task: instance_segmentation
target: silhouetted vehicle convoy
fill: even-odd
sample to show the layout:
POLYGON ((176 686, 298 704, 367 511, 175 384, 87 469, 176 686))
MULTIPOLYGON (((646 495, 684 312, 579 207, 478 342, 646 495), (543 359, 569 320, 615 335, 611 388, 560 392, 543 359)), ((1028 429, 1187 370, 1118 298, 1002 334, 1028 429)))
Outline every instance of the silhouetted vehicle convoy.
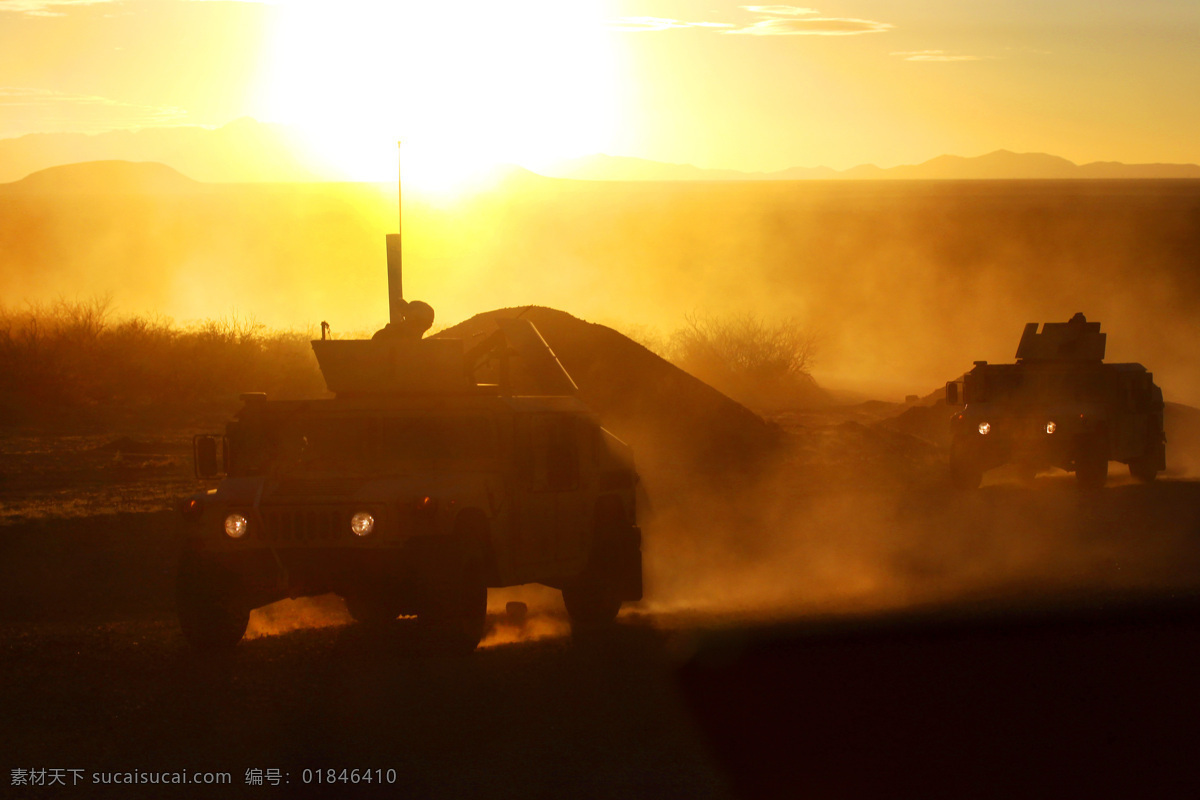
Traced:
POLYGON ((326 340, 311 342, 333 399, 278 401, 250 394, 223 436, 197 436, 194 441, 198 477, 221 480, 218 487, 184 501, 185 539, 177 586, 179 621, 189 643, 201 648, 232 647, 243 637, 251 609, 285 598, 336 592, 358 622, 381 625, 410 614, 425 640, 443 651, 471 651, 485 633, 488 588, 538 583, 561 589, 573 626, 610 624, 623 602, 642 598, 642 563, 635 511, 636 475, 630 448, 604 428, 575 394, 575 385, 530 321, 514 317, 481 342, 420 337, 432 322, 432 309, 422 303, 405 303, 400 292, 399 235, 387 237, 391 323, 371 340, 326 340), (543 387, 543 396, 517 396, 511 389, 518 375, 543 387))
POLYGON ((964 407, 951 418, 951 476, 958 486, 977 488, 986 470, 1013 462, 1030 478, 1039 469, 1055 467, 1074 472, 1080 487, 1097 489, 1106 483, 1108 461, 1124 462, 1137 480, 1152 481, 1165 466, 1164 404, 1161 389, 1153 383, 1153 375, 1138 363, 1103 363, 1107 337, 1096 322, 1088 322, 1082 313, 1065 323, 1026 324, 1014 364, 990 364, 980 360, 962 379, 946 384, 946 403, 964 407))

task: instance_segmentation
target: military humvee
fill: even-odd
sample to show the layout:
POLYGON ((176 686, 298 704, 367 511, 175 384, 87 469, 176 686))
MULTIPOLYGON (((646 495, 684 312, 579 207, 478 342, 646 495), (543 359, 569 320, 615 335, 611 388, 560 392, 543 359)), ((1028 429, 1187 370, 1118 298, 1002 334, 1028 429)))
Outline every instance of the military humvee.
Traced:
POLYGON ((1107 335, 1100 332, 1100 323, 1088 322, 1082 313, 1065 323, 1026 324, 1014 364, 990 364, 980 360, 962 379, 946 384, 946 403, 964 407, 951 417, 951 475, 956 485, 977 488, 986 470, 1014 462, 1029 478, 1042 468, 1055 467, 1074 472, 1081 488, 1099 488, 1106 482, 1109 461, 1124 462, 1137 480, 1152 481, 1165 466, 1165 442, 1162 392, 1143 365, 1132 363, 1103 363, 1107 335))
POLYGON ((220 483, 184 501, 185 538, 177 585, 180 625, 190 643, 200 648, 233 647, 244 635, 251 609, 285 598, 334 592, 342 596, 353 618, 378 626, 411 614, 428 642, 450 651, 472 651, 485 633, 488 588, 538 583, 560 589, 574 627, 611 623, 623 602, 642 598, 642 564, 635 506, 636 473, 630 448, 609 432, 575 395, 575 385, 530 321, 507 319, 483 342, 421 337, 433 317, 427 305, 405 302, 399 290, 399 237, 387 237, 392 323, 372 340, 334 340, 325 337, 311 343, 333 398, 283 402, 251 393, 223 435, 194 438, 197 475, 220 483), (522 396, 513 390, 518 386, 540 386, 540 395, 522 396))

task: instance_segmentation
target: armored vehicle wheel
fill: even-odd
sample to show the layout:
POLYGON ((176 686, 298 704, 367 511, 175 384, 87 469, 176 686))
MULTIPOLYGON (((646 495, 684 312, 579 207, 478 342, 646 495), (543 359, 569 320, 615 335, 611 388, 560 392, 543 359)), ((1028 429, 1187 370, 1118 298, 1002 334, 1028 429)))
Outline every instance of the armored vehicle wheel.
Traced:
POLYGON ((1108 459, 1103 447, 1103 441, 1099 439, 1086 444, 1081 453, 1077 456, 1075 466, 1075 473, 1077 484, 1081 489, 1090 490, 1096 490, 1102 488, 1107 480, 1108 459))
POLYGON ((602 582, 582 579, 563 588, 562 592, 565 605, 573 627, 593 628, 611 624, 616 618, 622 603, 611 586, 602 582))
POLYGON ((1142 482, 1148 483, 1155 481, 1159 470, 1165 467, 1165 444, 1161 439, 1151 446, 1143 455, 1130 461, 1128 465, 1131 476, 1142 482))
POLYGON ((1141 482, 1148 483, 1155 481, 1158 473, 1155 461, 1151 456, 1144 456, 1130 461, 1128 465, 1129 471, 1132 477, 1141 482))
POLYGON ((387 598, 365 593, 347 595, 343 598, 347 609, 353 619, 358 623, 374 627, 386 625, 396 620, 400 613, 400 609, 396 603, 387 598))
POLYGON ((464 656, 476 648, 486 632, 487 616, 487 590, 482 561, 477 558, 469 558, 462 564, 457 576, 451 577, 442 585, 428 588, 425 606, 417 613, 417 624, 423 637, 436 652, 464 656))
POLYGON ((181 560, 177 578, 177 609, 181 629, 189 644, 199 650, 231 650, 244 636, 249 620, 249 607, 238 597, 232 577, 208 564, 194 554, 185 554, 181 560))

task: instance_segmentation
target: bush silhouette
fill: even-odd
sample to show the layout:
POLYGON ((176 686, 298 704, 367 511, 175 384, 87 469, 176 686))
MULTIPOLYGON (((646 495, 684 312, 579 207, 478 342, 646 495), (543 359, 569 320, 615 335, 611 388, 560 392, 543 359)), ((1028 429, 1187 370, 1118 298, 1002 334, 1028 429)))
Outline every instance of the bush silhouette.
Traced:
POLYGON ((39 417, 65 410, 101 405, 189 404, 233 401, 243 391, 263 391, 282 397, 320 396, 326 389, 308 343, 312 332, 270 330, 252 319, 234 315, 179 327, 168 319, 139 317, 115 318, 108 298, 83 301, 66 301, 16 310, 0 307, 0 409, 11 420, 39 417))
POLYGON ((791 318, 771 322, 749 313, 717 317, 708 314, 692 313, 685 318, 685 324, 674 332, 667 342, 664 355, 690 373, 744 404, 758 408, 782 408, 809 405, 819 400, 823 395, 810 374, 820 337, 791 318))

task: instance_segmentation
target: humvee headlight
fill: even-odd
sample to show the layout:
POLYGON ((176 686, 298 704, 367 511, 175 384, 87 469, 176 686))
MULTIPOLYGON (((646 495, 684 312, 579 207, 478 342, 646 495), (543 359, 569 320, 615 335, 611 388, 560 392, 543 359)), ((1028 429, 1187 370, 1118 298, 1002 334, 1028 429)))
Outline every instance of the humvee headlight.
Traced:
POLYGON ((358 536, 365 536, 370 534, 374 530, 375 522, 373 515, 367 512, 358 512, 353 515, 351 519, 350 526, 353 533, 358 536))
POLYGON ((224 522, 224 527, 226 534, 232 538, 241 538, 247 533, 248 527, 248 521, 242 514, 234 513, 227 516, 224 522))
POLYGON ((1054 434, 1057 428, 1055 421, 1048 421, 1045 426, 1045 430, 1046 434, 1054 434))
POLYGON ((978 424, 978 431, 980 435, 986 435, 990 433, 992 425, 988 422, 985 421, 978 424))

